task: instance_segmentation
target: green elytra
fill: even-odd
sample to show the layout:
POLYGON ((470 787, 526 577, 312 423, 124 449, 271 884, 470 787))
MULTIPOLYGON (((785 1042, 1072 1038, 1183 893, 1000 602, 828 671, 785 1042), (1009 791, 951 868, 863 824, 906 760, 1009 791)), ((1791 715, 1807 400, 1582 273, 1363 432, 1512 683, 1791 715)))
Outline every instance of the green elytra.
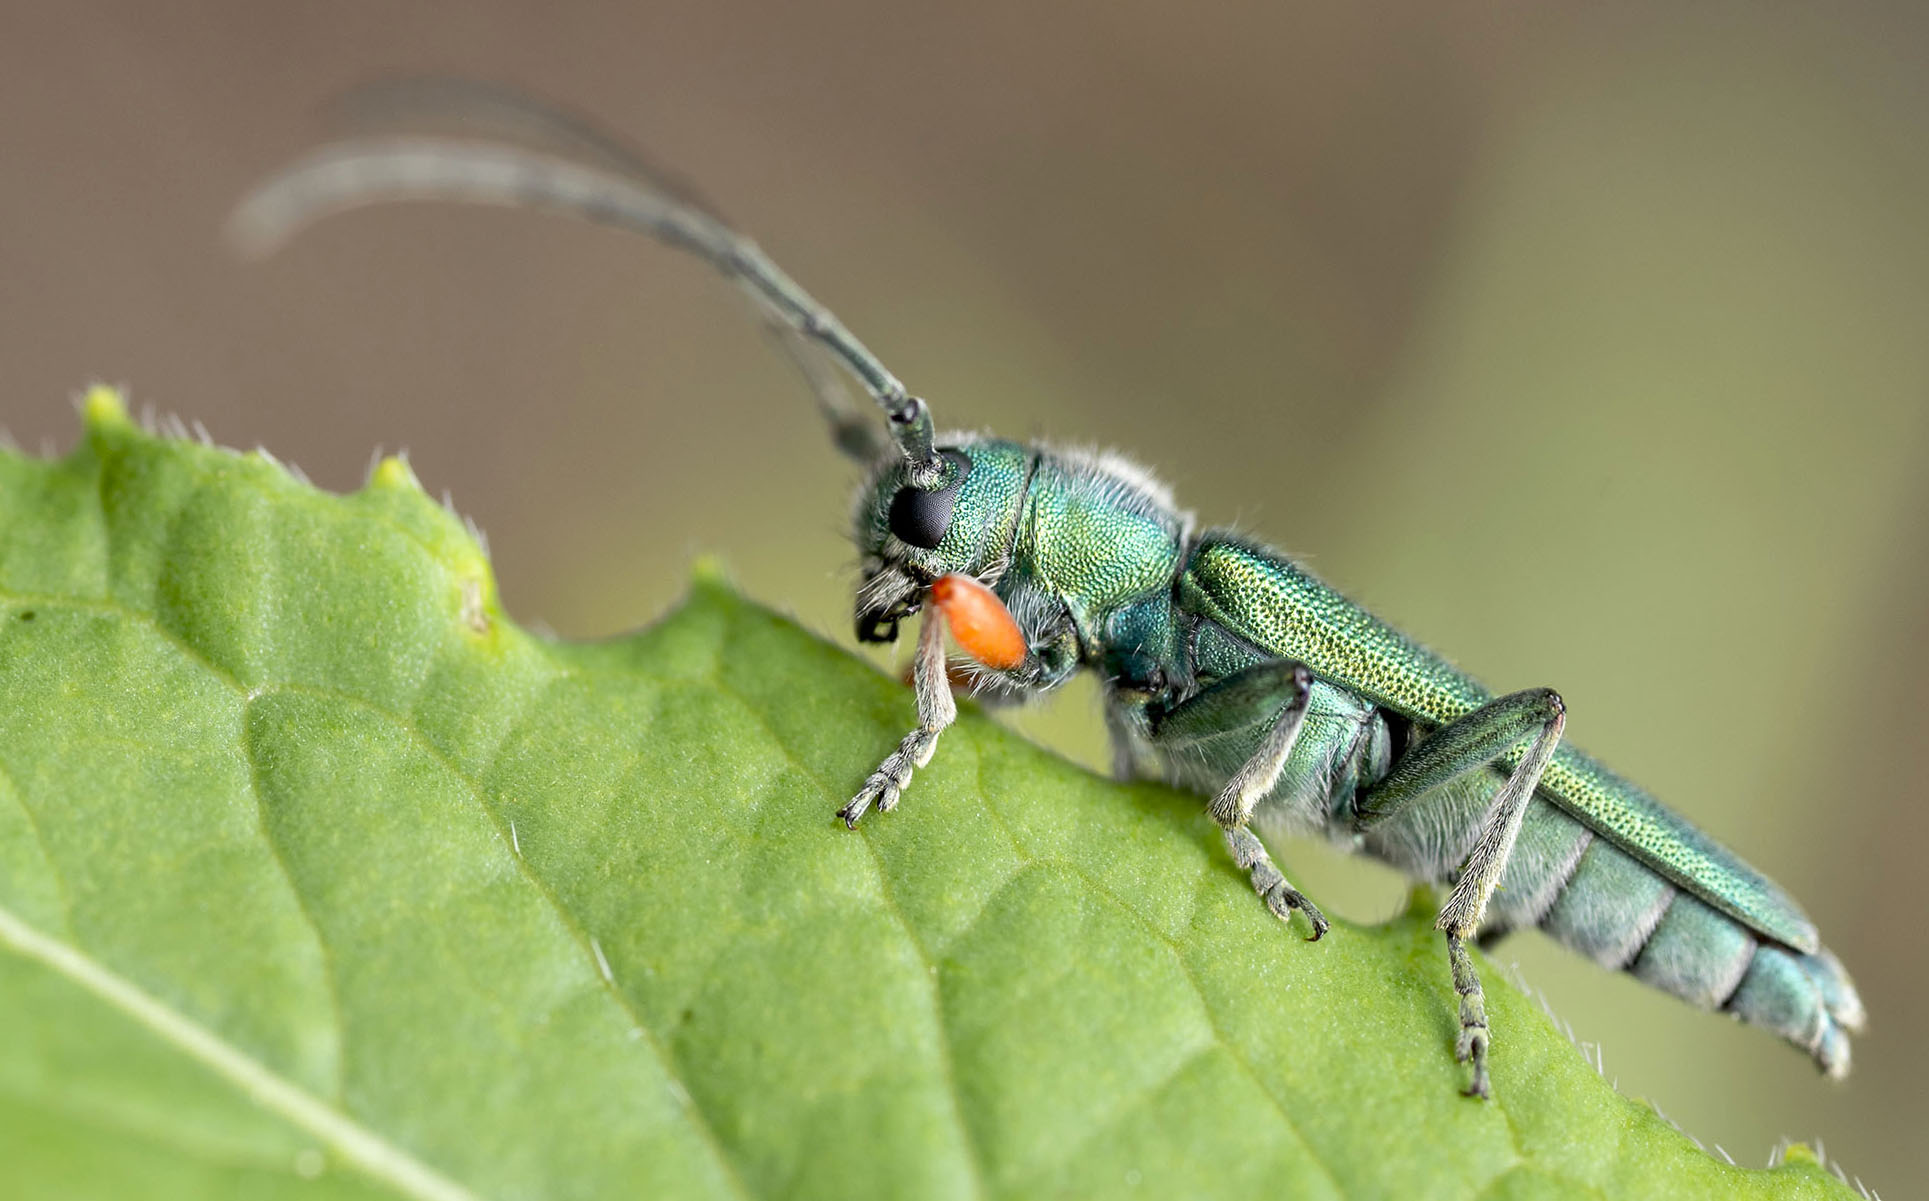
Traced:
MULTIPOLYGON (((942 574, 967 573, 991 587, 1025 637, 1027 657, 1010 671, 962 663, 973 692, 997 700, 1043 694, 1085 669, 1101 674, 1118 773, 1159 777, 1206 794, 1234 860, 1280 919, 1301 911, 1318 939, 1329 927, 1317 908, 1284 878, 1253 828, 1323 835, 1389 862, 1415 879, 1452 883, 1439 917, 1459 1006, 1458 1056, 1471 1064, 1470 1094, 1487 1096, 1489 1032, 1469 942, 1534 925, 1579 952, 1692 1002, 1772 1030, 1808 1051, 1829 1075, 1845 1075, 1863 1010, 1852 983, 1799 907, 1773 883, 1643 791, 1563 742, 1565 706, 1545 687, 1500 697, 1276 552, 1225 531, 1199 530, 1147 472, 1113 455, 1051 449, 980 436, 936 437, 928 410, 843 325, 680 183, 593 127, 513 93, 459 81, 420 81, 365 90, 352 100, 363 135, 318 150, 265 182, 238 207, 231 230, 244 246, 264 251, 327 213, 394 200, 437 200, 539 208, 641 231, 706 259, 745 288, 811 384, 839 448, 868 466, 852 532, 863 559, 855 616, 860 640, 891 641, 942 574), (846 370, 886 413, 883 430, 851 404, 835 368, 846 370)), ((920 721, 838 814, 849 824, 895 805, 956 714, 939 616, 925 613, 913 666, 920 721)))

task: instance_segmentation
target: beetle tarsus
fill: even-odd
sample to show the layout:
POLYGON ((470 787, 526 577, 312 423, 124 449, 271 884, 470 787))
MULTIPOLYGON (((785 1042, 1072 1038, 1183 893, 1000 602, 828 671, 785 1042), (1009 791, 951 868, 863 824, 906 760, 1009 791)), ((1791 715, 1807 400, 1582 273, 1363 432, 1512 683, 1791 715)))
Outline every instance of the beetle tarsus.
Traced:
POLYGON ((1491 1089, 1487 1066, 1488 1051, 1491 1039, 1484 1008, 1484 992, 1463 938, 1449 930, 1447 936, 1453 985, 1459 1000, 1460 1031, 1456 1041, 1456 1059, 1473 1067, 1471 1081, 1464 1095, 1491 1100, 1491 1089))

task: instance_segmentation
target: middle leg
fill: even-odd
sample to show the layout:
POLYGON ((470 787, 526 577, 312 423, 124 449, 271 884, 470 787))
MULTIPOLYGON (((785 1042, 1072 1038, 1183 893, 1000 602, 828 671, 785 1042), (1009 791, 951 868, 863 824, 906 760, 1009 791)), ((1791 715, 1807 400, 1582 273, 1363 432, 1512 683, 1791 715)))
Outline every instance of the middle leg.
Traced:
POLYGON ((1208 810, 1220 828, 1236 865, 1248 874, 1254 888, 1275 915, 1287 921, 1295 909, 1305 914, 1313 930, 1308 940, 1318 940, 1331 927, 1318 908, 1286 879, 1248 824, 1258 803, 1274 788, 1298 740, 1306 717, 1313 677, 1304 665, 1278 660, 1260 663, 1229 676, 1178 705, 1153 724, 1152 736, 1170 751, 1263 723, 1266 728, 1258 746, 1214 795, 1208 810))

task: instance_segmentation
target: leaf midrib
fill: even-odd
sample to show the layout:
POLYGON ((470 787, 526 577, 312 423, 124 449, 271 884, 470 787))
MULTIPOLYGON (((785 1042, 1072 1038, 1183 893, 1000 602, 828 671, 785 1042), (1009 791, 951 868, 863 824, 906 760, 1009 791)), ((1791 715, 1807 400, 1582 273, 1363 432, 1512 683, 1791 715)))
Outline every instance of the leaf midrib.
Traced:
POLYGON ((222 1077, 256 1103, 312 1135, 370 1177, 396 1189, 401 1195, 431 1201, 482 1201, 481 1198, 216 1035, 74 947, 44 934, 0 905, 0 944, 50 969, 116 1009, 222 1077))

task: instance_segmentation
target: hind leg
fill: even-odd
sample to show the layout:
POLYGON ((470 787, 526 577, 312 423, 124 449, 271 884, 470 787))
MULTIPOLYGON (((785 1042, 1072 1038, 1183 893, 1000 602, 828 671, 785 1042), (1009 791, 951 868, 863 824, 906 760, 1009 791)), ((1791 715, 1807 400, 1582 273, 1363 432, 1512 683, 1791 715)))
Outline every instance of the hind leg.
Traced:
POLYGON ((1494 765, 1527 738, 1533 739, 1490 802, 1475 843, 1435 924, 1446 935, 1454 988, 1460 1003, 1456 1057, 1472 1066, 1468 1096, 1491 1097, 1487 1061, 1490 1039, 1481 984, 1466 944, 1477 931, 1487 903, 1511 853, 1530 799, 1564 729, 1564 705, 1556 692, 1540 688, 1500 698, 1432 733, 1403 756, 1384 780, 1360 798, 1358 826, 1363 830, 1412 804, 1424 802, 1426 794, 1471 771, 1494 765))

